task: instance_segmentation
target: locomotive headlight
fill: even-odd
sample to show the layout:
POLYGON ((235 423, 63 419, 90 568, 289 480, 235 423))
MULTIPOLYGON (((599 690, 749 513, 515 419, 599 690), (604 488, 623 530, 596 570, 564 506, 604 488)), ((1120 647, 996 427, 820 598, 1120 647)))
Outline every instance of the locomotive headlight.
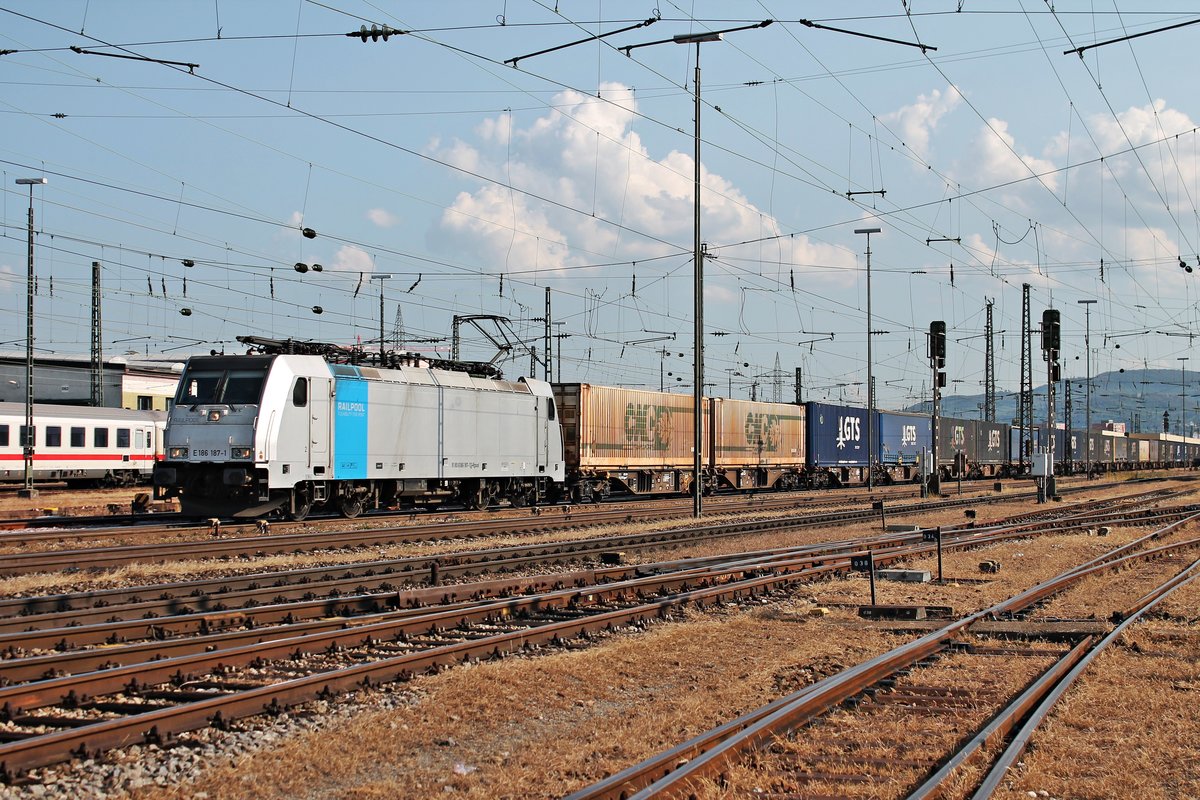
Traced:
POLYGON ((231 452, 232 458, 237 459, 250 459, 253 455, 253 449, 249 447, 232 447, 231 452))
POLYGON ((188 453, 188 447, 170 447, 168 450, 168 457, 172 459, 182 459, 187 457, 188 453))

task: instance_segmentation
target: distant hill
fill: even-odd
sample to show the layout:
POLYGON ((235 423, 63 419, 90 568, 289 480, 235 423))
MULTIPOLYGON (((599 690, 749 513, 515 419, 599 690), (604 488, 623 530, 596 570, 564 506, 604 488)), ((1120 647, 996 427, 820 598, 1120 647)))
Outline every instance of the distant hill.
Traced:
MULTIPOLYGON (((1180 433, 1181 397, 1181 371, 1167 369, 1141 369, 1102 373, 1092 377, 1091 419, 1093 424, 1109 420, 1126 423, 1128 431, 1155 432, 1163 431, 1163 413, 1169 412, 1170 433, 1180 433)), ((970 395, 943 393, 942 412, 947 417, 980 418, 980 409, 984 401, 984 394, 970 395)), ((1186 419, 1189 435, 1196 435, 1200 428, 1200 389, 1197 373, 1189 372, 1182 376, 1186 382, 1187 400, 1186 419)), ((1072 414, 1072 427, 1084 428, 1086 416, 1086 378, 1071 378, 1072 414)), ((1017 416, 1018 394, 1010 392, 996 392, 996 420, 1010 423, 1017 416)), ((1038 384, 1035 380, 1034 391, 1034 422, 1044 422, 1046 417, 1046 390, 1044 382, 1038 384)), ((1056 422, 1065 422, 1065 386, 1061 381, 1056 388, 1056 422)), ((929 401, 908 407, 904 410, 928 413, 931 405, 929 401)), ((1044 371, 1044 365, 1039 361, 1034 367, 1044 371)))

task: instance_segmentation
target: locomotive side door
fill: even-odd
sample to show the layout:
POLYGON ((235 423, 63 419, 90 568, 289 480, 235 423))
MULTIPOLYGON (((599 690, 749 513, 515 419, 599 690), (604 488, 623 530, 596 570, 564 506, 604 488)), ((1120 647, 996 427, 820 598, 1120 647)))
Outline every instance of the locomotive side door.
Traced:
POLYGON ((312 473, 319 476, 323 475, 328 476, 328 468, 330 464, 331 418, 331 378, 315 377, 310 379, 309 430, 309 468, 312 473))

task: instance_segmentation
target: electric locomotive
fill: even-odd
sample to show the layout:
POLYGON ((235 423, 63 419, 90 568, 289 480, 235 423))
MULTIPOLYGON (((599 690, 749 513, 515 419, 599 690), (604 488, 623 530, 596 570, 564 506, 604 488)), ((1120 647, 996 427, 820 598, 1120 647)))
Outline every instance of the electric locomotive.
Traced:
POLYGON ((438 503, 450 500, 478 509, 503 498, 516 506, 554 500, 564 476, 562 436, 549 383, 530 379, 507 381, 466 371, 434 368, 393 354, 386 364, 356 348, 239 336, 253 348, 251 354, 195 356, 186 365, 166 427, 165 458, 154 471, 156 498, 178 497, 184 515, 256 517, 278 512, 298 521, 318 507, 354 517, 369 508, 438 503))

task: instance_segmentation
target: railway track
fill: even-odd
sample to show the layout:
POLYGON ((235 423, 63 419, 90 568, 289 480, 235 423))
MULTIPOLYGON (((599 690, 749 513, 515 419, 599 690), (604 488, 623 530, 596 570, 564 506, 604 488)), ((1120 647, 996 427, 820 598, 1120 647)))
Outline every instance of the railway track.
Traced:
MULTIPOLYGON (((850 568, 852 558, 869 546, 879 564, 913 557, 934 547, 917 534, 898 537, 728 555, 716 558, 594 570, 453 587, 461 599, 445 596, 452 587, 433 587, 354 600, 381 606, 357 617, 334 602, 255 607, 218 619, 192 613, 153 619, 53 628, 9 634, 0 675, 10 685, 0 689, 0 762, 9 779, 35 766, 132 743, 161 742, 180 732, 273 710, 365 684, 392 680, 465 660, 494 657, 622 626, 640 625, 680 607, 735 601, 786 590, 795 584, 850 568)), ((1095 525, 1099 514, 1075 514, 1072 520, 1017 521, 1010 526, 943 532, 943 547, 973 547, 1005 537, 1024 536, 1066 525, 1095 525)), ((1158 509, 1157 517, 1195 513, 1195 509, 1158 509)), ((35 626, 45 615, 16 618, 18 623, 35 626)))
POLYGON ((1140 616, 1179 587, 1200 577, 1200 559, 1181 559, 1179 553, 1200 548, 1200 536, 1133 552, 1200 518, 1193 514, 973 615, 939 626, 924 636, 776 700, 569 796, 568 800, 679 798, 706 786, 731 795, 797 796, 827 798, 878 797, 883 786, 896 796, 912 798, 940 797, 953 786, 960 795, 965 781, 975 789, 974 798, 988 798, 1025 747, 1031 733, 1088 663, 1140 616), (1115 572, 1153 559, 1166 559, 1174 569, 1120 614, 1116 627, 1092 620, 1054 626, 1030 621, 1040 606, 1092 575, 1115 572), (1021 644, 993 639, 998 634, 1019 637, 1021 644), (996 758, 996 742, 1011 742, 996 758), (972 780, 972 770, 986 777, 972 780))
MULTIPOLYGON (((517 518, 472 520, 421 525, 388 526, 363 529, 308 532, 303 527, 300 531, 229 538, 218 536, 204 539, 27 551, 22 548, 23 534, 0 534, 0 546, 11 550, 0 563, 0 577, 33 573, 106 569, 136 563, 156 564, 199 559, 243 559, 276 554, 397 545, 408 542, 470 538, 502 534, 530 534, 594 526, 691 517, 690 509, 677 505, 669 508, 625 509, 588 509, 568 506, 556 507, 555 511, 517 518)), ((887 506, 884 512, 870 508, 806 514, 803 523, 810 526, 877 518, 883 514, 902 516, 981 503, 1005 502, 1034 496, 1032 494, 975 494, 887 506)), ((753 498, 747 508, 764 512, 794 509, 795 501, 789 497, 769 502, 753 498)), ((781 523, 769 520, 760 522, 763 531, 781 523)), ((1091 488, 1086 485, 1063 493, 1091 488)))
MULTIPOLYGON (((281 531, 343 529, 350 523, 340 516, 314 517, 301 522, 218 519, 216 527, 211 520, 200 523, 176 513, 158 513, 81 517, 42 516, 0 521, 0 547, 11 545, 18 546, 74 544, 89 540, 149 540, 193 534, 206 536, 215 528, 226 535, 246 534, 270 530, 281 531)), ((778 493, 711 497, 707 504, 710 514, 741 513, 754 510, 805 509, 843 505, 848 501, 895 500, 920 496, 919 488, 910 484, 877 488, 868 499, 861 489, 824 491, 817 493, 778 493)), ((651 512, 683 516, 692 514, 691 500, 675 498, 644 498, 637 500, 605 501, 600 507, 590 504, 540 506, 533 509, 493 508, 478 515, 488 520, 562 514, 566 508, 576 514, 592 511, 611 514, 651 512)), ((421 525, 430 518, 461 513, 459 509, 431 509, 416 511, 375 512, 356 519, 357 524, 386 525, 395 520, 421 525)), ((966 494, 989 494, 994 489, 974 481, 963 488, 966 494)), ((478 512, 465 512, 475 517, 478 512)))

